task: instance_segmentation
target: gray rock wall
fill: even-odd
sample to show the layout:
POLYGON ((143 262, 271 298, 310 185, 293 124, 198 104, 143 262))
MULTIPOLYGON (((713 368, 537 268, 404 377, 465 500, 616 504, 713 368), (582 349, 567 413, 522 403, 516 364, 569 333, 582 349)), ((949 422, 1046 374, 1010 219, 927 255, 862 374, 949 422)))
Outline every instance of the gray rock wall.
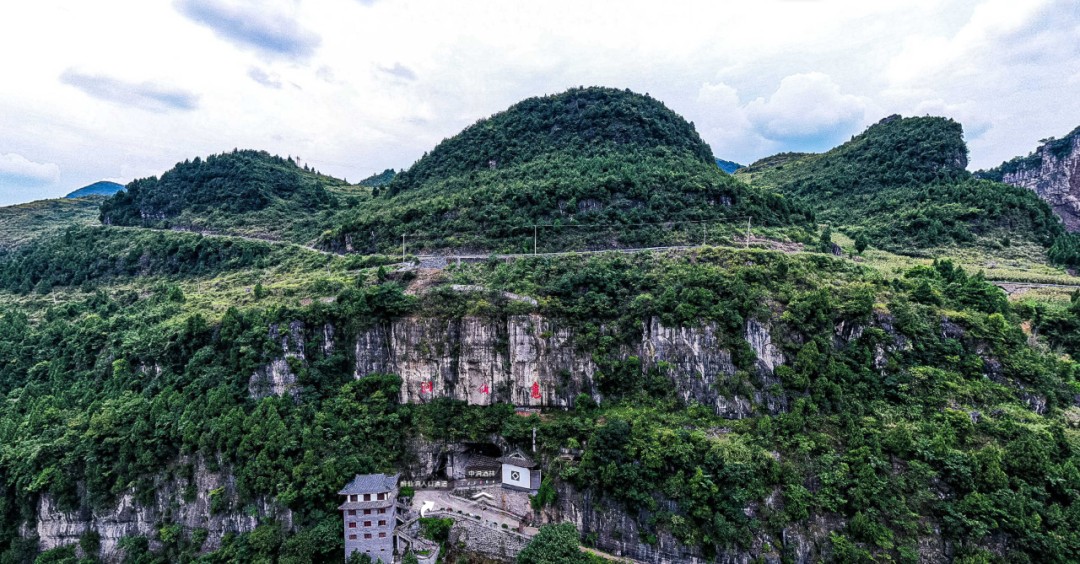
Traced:
MULTIPOLYGON (((290 323, 287 329, 275 324, 269 328, 269 337, 281 345, 282 355, 256 370, 249 378, 249 394, 257 400, 272 395, 289 396, 296 400, 300 396, 296 383, 296 377, 288 361, 292 359, 302 362, 306 360, 305 349, 305 329, 302 323, 295 321, 290 323)), ((324 329, 324 342, 332 343, 333 329, 328 324, 324 329)), ((331 349, 324 344, 325 351, 331 349)))
POLYGON ((1035 150, 1040 158, 1038 166, 1022 168, 1003 174, 1002 180, 1006 183, 1031 189, 1047 202, 1062 219, 1069 231, 1080 231, 1080 135, 1074 135, 1068 151, 1055 153, 1047 144, 1035 150))
MULTIPOLYGON (((444 319, 409 317, 376 326, 360 333, 355 340, 355 376, 359 378, 374 373, 395 373, 403 379, 400 401, 418 403, 443 396, 477 404, 508 402, 521 406, 572 407, 577 396, 583 393, 601 400, 594 378, 597 370, 591 351, 576 346, 574 330, 537 314, 496 319, 475 317, 444 319)), ((678 328, 664 327, 656 318, 644 322, 641 341, 623 349, 621 357, 640 357, 643 371, 654 368, 662 361, 670 367, 668 374, 682 398, 713 406, 718 414, 734 418, 748 416, 758 404, 773 412, 783 409, 783 399, 764 397, 725 397, 722 384, 736 373, 729 351, 723 348, 715 324, 678 328)), ((744 337, 758 356, 758 375, 770 379, 774 368, 785 360, 773 343, 768 325, 753 320, 747 324, 744 337)))
MULTIPOLYGON (((224 534, 231 532, 240 533, 253 531, 262 517, 275 518, 290 530, 292 526, 291 510, 277 508, 266 502, 258 502, 252 510, 232 507, 236 498, 234 479, 228 472, 209 470, 203 461, 197 459, 192 480, 163 480, 158 484, 153 502, 147 505, 139 504, 130 493, 123 495, 113 507, 101 510, 82 507, 72 511, 61 510, 47 494, 39 498, 37 521, 32 526, 38 537, 41 551, 77 543, 83 534, 92 530, 98 532, 101 538, 100 559, 109 562, 118 562, 124 554, 118 545, 121 538, 128 536, 141 536, 157 539, 159 528, 167 524, 179 524, 187 537, 197 529, 207 529, 208 535, 202 548, 209 550, 219 547, 224 534), (211 512, 211 498, 220 496, 225 511, 211 512), (185 490, 191 487, 194 492, 193 500, 184 499, 185 490)), ((152 540, 151 547, 156 549, 159 544, 152 540)))

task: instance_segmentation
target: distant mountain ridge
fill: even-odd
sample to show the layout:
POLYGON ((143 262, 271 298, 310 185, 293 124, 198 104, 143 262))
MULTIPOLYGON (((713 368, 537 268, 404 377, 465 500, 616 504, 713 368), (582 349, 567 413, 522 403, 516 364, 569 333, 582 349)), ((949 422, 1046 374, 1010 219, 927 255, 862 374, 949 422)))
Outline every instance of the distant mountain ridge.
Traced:
POLYGON ((976 176, 1026 188, 1033 191, 1050 204, 1054 211, 1061 217, 1069 231, 1080 231, 1080 127, 1078 127, 1061 139, 1051 138, 1047 140, 1028 156, 1014 158, 992 169, 975 172, 976 176))
POLYGON ((71 192, 63 198, 78 198, 90 196, 111 196, 124 189, 124 185, 109 181, 99 181, 71 192))
POLYGON ((731 174, 740 169, 746 166, 732 161, 715 158, 718 167, 726 173, 731 174))

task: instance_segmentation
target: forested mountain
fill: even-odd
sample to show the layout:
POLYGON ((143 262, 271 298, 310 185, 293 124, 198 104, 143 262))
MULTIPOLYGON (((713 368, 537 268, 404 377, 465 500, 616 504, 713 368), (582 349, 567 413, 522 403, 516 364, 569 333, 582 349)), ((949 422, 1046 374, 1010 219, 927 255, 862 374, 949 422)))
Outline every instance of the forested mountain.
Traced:
POLYGON ((403 234, 420 249, 454 248, 479 250, 532 251, 533 225, 555 225, 545 230, 547 250, 562 250, 573 240, 579 249, 591 244, 635 246, 701 238, 701 227, 688 221, 715 221, 752 215, 764 225, 806 225, 809 215, 789 205, 785 199, 752 190, 721 172, 693 125, 648 96, 606 88, 578 88, 556 95, 527 99, 498 114, 482 120, 440 144, 405 171, 396 175, 379 196, 350 215, 321 240, 327 248, 365 253, 400 246, 403 234), (669 223, 666 233, 642 228, 641 224, 669 223))
POLYGON ((271 155, 263 151, 236 151, 184 161, 162 175, 133 181, 101 206, 101 222, 111 225, 175 228, 250 235, 307 242, 319 232, 319 212, 331 213, 339 207, 355 203, 346 198, 366 194, 360 191, 350 193, 347 183, 298 165, 291 159, 271 155))
MULTIPOLYGON (((410 480, 444 479, 448 460, 478 444, 500 451, 529 450, 544 472, 541 488, 515 508, 535 523, 577 523, 583 544, 645 562, 1071 562, 1080 554, 1080 331, 1080 293, 1061 287, 1003 289, 987 281, 984 239, 1006 235, 1039 247, 1069 251, 1049 209, 1028 190, 970 177, 959 124, 939 118, 887 119, 825 155, 780 154, 725 175, 691 125, 650 97, 600 87, 529 99, 464 130, 382 185, 353 187, 264 152, 240 151, 182 162, 159 178, 140 179, 109 199, 56 200, 0 209, 4 240, 18 242, 0 253, 0 563, 342 562, 344 546, 338 491, 358 473, 385 472, 410 480), (541 244, 581 249, 686 242, 693 246, 652 252, 497 257, 442 266, 373 254, 406 243, 417 250, 530 251, 536 223, 541 244), (831 235, 819 222, 870 240, 870 247, 831 235), (936 254, 932 260, 889 254, 882 247, 936 254), (727 227, 744 233, 749 215, 753 239, 733 240, 727 227), (321 243, 322 250, 251 237, 321 243)), ((467 534, 437 537, 446 562, 475 561, 467 534)), ((1039 266, 1067 286, 1078 279, 1044 263, 1039 266)))
POLYGON ((71 192, 64 197, 67 198, 78 198, 90 196, 110 196, 124 189, 123 185, 114 182, 106 181, 99 181, 71 192))
POLYGON ((971 243, 981 236, 1033 241, 1047 248, 1063 234, 1063 228, 1048 206, 1027 190, 995 182, 975 179, 966 171, 967 153, 960 124, 949 119, 932 117, 905 118, 891 115, 846 143, 823 154, 784 154, 760 160, 735 174, 757 187, 772 189, 814 209, 819 222, 828 223, 854 235, 862 235, 878 246, 901 252, 911 252, 922 248, 971 243))

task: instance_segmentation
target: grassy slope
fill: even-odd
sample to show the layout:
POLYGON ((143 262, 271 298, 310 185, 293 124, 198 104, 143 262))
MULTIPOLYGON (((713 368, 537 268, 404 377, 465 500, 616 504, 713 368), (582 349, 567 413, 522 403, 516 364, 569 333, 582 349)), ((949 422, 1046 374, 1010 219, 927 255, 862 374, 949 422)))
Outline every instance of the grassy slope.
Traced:
POLYGON ((42 200, 0 208, 0 250, 9 250, 23 245, 37 237, 71 225, 89 225, 97 222, 98 209, 104 198, 98 197, 42 200))

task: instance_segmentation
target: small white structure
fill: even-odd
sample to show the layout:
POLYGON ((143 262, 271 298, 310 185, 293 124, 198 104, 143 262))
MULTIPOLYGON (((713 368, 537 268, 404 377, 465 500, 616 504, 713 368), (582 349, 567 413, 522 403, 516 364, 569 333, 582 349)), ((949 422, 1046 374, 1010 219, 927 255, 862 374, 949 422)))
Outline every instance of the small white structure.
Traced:
POLYGON ((515 450, 508 455, 497 459, 501 463, 502 487, 513 490, 534 492, 539 489, 541 482, 541 471, 538 464, 519 450, 515 450))

